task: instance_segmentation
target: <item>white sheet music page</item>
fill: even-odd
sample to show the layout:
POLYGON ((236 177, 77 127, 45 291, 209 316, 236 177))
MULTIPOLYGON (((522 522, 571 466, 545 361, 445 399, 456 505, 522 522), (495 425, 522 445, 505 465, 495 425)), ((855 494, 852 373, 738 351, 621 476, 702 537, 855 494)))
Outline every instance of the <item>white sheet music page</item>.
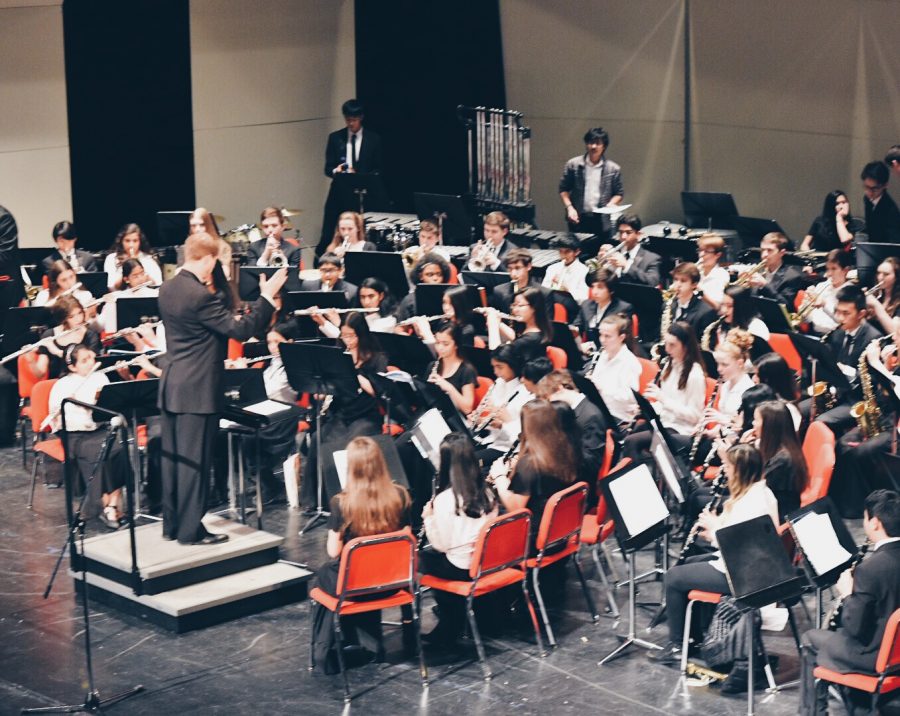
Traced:
POLYGON ((624 522, 629 536, 636 536, 666 519, 669 513, 650 471, 647 465, 641 465, 623 477, 610 482, 610 491, 624 522))
POLYGON ((347 450, 342 450, 333 452, 333 457, 340 484, 342 489, 346 486, 347 473, 348 469, 348 465, 347 450))
POLYGON ((265 416, 270 416, 283 411, 289 407, 283 403, 271 400, 267 400, 254 404, 243 407, 246 411, 265 416))
POLYGON ((799 520, 793 523, 793 529, 801 548, 817 575, 822 575, 848 561, 852 555, 841 545, 828 514, 821 514, 810 512, 799 520))

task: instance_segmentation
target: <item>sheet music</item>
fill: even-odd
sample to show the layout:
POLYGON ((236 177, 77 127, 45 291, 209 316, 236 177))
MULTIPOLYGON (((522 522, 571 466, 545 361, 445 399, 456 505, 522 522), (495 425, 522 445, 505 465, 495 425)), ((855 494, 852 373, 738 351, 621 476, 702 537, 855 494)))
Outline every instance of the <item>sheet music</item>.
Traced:
POLYGON ((850 560, 852 556, 841 544, 828 514, 821 514, 810 512, 792 524, 797 540, 807 559, 813 568, 817 575, 822 575, 843 564, 850 560))
POLYGON ((609 484, 613 499, 623 520, 629 536, 636 536, 665 520, 669 513, 647 465, 642 465, 621 478, 612 480, 609 484))
POLYGON ((346 485, 348 466, 347 450, 341 450, 333 452, 333 457, 336 470, 341 488, 344 489, 346 485))
POLYGON ((395 382, 404 383, 411 385, 415 384, 413 378, 408 372, 400 370, 394 370, 382 373, 378 375, 395 382))
POLYGON ((271 400, 265 400, 258 403, 246 406, 242 409, 252 413, 265 416, 270 416, 283 411, 289 407, 289 406, 279 402, 271 400))
POLYGON ((667 485, 679 503, 683 503, 685 500, 681 487, 679 479, 677 475, 670 455, 662 439, 654 429, 651 449, 654 460, 662 473, 667 485))

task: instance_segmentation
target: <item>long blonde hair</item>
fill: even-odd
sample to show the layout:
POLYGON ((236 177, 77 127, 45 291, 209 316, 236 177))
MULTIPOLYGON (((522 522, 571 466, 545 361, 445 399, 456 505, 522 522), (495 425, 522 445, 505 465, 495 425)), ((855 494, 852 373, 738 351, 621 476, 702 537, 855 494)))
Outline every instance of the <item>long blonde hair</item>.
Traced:
POLYGON ((332 240, 325 251, 333 251, 341 245, 343 240, 340 233, 339 227, 341 220, 352 220, 357 230, 356 241, 365 241, 366 238, 364 224, 364 219, 362 215, 356 212, 350 211, 346 211, 341 213, 336 223, 332 240))
POLYGON ((343 520, 342 531, 348 529, 356 536, 368 536, 400 529, 403 514, 409 503, 409 497, 405 490, 392 482, 381 449, 375 441, 368 437, 356 437, 347 446, 347 483, 338 497, 343 520))

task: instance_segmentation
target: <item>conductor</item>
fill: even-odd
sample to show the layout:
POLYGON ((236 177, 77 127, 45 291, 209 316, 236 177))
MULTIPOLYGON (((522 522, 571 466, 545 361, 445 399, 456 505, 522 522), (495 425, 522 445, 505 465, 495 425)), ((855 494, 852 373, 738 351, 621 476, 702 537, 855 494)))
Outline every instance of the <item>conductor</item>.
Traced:
POLYGON ((161 413, 163 538, 185 544, 209 545, 227 541, 228 535, 208 533, 201 521, 205 512, 213 445, 223 401, 222 384, 228 337, 244 341, 265 328, 274 312, 273 297, 280 291, 287 277, 286 269, 277 270, 267 282, 261 278, 261 294, 249 314, 237 320, 227 308, 221 296, 210 290, 212 273, 217 261, 218 239, 206 233, 190 235, 185 244, 185 261, 180 272, 160 288, 158 302, 160 315, 166 325, 168 364, 160 381, 159 404, 161 413))

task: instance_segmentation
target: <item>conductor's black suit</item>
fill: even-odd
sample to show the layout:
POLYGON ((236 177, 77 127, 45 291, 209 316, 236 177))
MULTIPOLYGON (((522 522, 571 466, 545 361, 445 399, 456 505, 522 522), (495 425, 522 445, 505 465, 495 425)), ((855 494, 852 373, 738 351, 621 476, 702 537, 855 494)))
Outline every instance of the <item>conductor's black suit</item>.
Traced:
POLYGON ((160 315, 165 324, 168 362, 160 382, 159 405, 161 412, 162 444, 163 536, 187 544, 201 539, 208 533, 200 522, 205 512, 212 448, 223 403, 222 382, 228 337, 243 341, 265 329, 275 309, 264 296, 257 300, 250 314, 236 320, 218 295, 211 294, 193 273, 183 270, 160 287, 158 302, 160 315))

